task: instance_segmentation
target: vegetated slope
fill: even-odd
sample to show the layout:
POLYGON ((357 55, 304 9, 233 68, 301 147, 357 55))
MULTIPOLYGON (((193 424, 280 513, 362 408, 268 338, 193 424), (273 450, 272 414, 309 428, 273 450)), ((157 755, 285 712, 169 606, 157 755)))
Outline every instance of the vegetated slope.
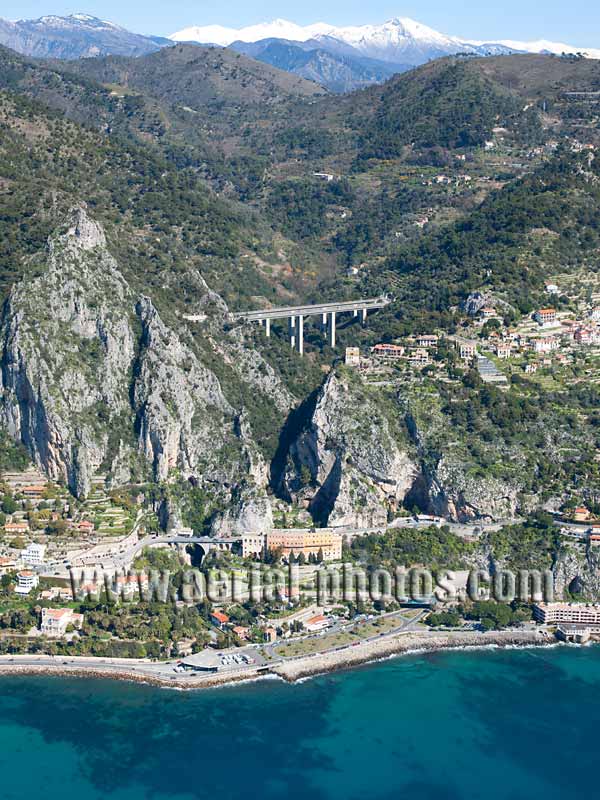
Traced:
MULTIPOLYGON (((159 99, 169 106, 186 105, 206 120, 212 112, 227 114, 226 121, 231 122, 235 113, 276 106, 286 97, 313 97, 324 93, 323 87, 227 49, 201 47, 193 45, 175 45, 140 59, 113 57, 91 60, 83 60, 67 65, 69 70, 102 83, 114 85, 159 99)), ((214 125, 219 126, 219 120, 213 120, 214 125)))
POLYGON ((361 157, 389 158, 400 155, 404 146, 457 148, 481 145, 490 138, 494 128, 503 127, 517 141, 533 142, 539 139, 543 129, 553 129, 569 125, 572 115, 568 109, 574 98, 569 98, 570 93, 597 91, 600 84, 600 62, 594 60, 527 55, 513 55, 485 58, 457 57, 441 59, 391 79, 384 85, 345 97, 342 113, 352 120, 361 137, 361 157))
POLYGON ((489 138, 494 127, 499 126, 516 130, 517 135, 523 133, 519 129, 540 127, 535 112, 525 113, 519 99, 461 59, 434 64, 405 76, 402 80, 394 79, 385 85, 378 98, 378 104, 372 119, 367 121, 361 140, 361 156, 384 158, 399 155, 403 147, 413 144, 424 147, 439 146, 449 148, 480 146, 489 138))
POLYGON ((131 118, 135 134, 168 149, 171 157, 181 164, 193 166, 220 192, 236 193, 245 200, 257 192, 271 162, 270 153, 279 130, 285 128, 292 119, 300 118, 315 99, 327 93, 321 86, 230 50, 189 45, 178 45, 139 59, 116 58, 86 59, 66 64, 53 63, 52 68, 101 84, 131 118))
MULTIPOLYGON (((288 121, 291 106, 325 92, 321 87, 231 51, 188 45, 167 47, 153 58, 98 58, 67 62, 28 59, 0 46, 0 87, 26 94, 65 114, 77 122, 99 128, 109 133, 135 137, 143 142, 159 146, 167 156, 181 165, 193 166, 222 190, 235 181, 245 188, 263 170, 266 162, 255 168, 251 160, 237 165, 236 158, 255 154, 257 134, 265 129, 269 135, 276 120, 288 121)), ((272 137, 267 135, 264 151, 272 137)))
POLYGON ((540 129, 551 132, 569 130, 574 117, 573 108, 583 111, 583 116, 597 115, 598 98, 585 97, 586 108, 582 109, 573 93, 600 91, 600 61, 579 58, 530 55, 511 55, 485 58, 461 57, 443 58, 391 78, 385 84, 344 95, 334 104, 325 98, 312 106, 311 120, 320 130, 352 129, 356 134, 354 153, 362 160, 368 157, 386 159, 401 156, 403 147, 420 148, 440 147, 453 149, 477 146, 490 137, 494 128, 503 127, 515 141, 529 143, 540 136, 540 129))
POLYGON ((277 463, 280 490, 313 510, 315 519, 362 520, 410 502, 460 518, 513 513, 523 492, 541 495, 537 482, 511 481, 501 465, 514 463, 560 483, 583 481, 591 466, 589 446, 569 433, 574 420, 588 432, 596 397, 566 398, 575 417, 560 417, 561 398, 545 398, 543 407, 556 416, 555 437, 544 441, 580 451, 572 466, 554 474, 533 452, 543 441, 543 422, 524 392, 484 391, 473 376, 448 371, 448 380, 428 385, 433 398, 387 388, 353 386, 353 375, 327 378, 300 431, 287 416, 297 401, 308 396, 321 377, 315 351, 324 337, 306 333, 314 349, 301 363, 275 326, 268 342, 256 331, 233 327, 223 299, 231 308, 298 299, 301 294, 285 274, 293 246, 312 270, 313 293, 320 298, 393 291, 395 302, 363 331, 352 328, 352 343, 456 324, 456 307, 471 289, 494 289, 518 311, 527 311, 538 296, 545 270, 598 264, 599 173, 593 150, 576 152, 571 115, 549 116, 546 96, 531 109, 521 93, 477 73, 479 61, 450 60, 395 79, 376 96, 370 89, 348 98, 300 96, 264 79, 245 99, 242 82, 254 80, 224 51, 178 47, 130 64, 135 72, 150 60, 155 69, 130 82, 127 59, 92 61, 93 75, 36 64, 2 51, 4 89, 1 94, 0 187, 2 194, 0 273, 3 295, 3 422, 46 470, 84 495, 94 471, 106 472, 115 483, 147 478, 165 485, 163 499, 172 520, 196 503, 203 507, 200 524, 213 530, 252 529, 269 520, 268 465, 280 441, 277 463), (214 177, 224 179, 218 165, 239 158, 256 161, 255 183, 242 185, 239 164, 227 201, 208 188, 201 165, 209 135, 219 156, 209 165, 214 177), (369 129, 375 142, 384 93, 392 131, 387 159, 370 154, 369 129), (497 156, 461 136, 473 123, 480 137, 492 136, 497 156), (482 112, 473 102, 492 84, 491 100, 482 112), (471 480, 481 466, 487 480, 485 493, 471 480), (338 269, 333 281, 322 280, 328 261, 338 269), (489 437, 499 440, 491 455, 485 452, 489 437), (435 420, 422 411, 427 403, 437 409, 435 420), (148 124, 153 112, 162 123, 155 131, 148 124), (439 434, 444 427, 456 432, 456 440, 439 434), (425 210, 433 225, 418 219, 425 210), (205 74, 199 89, 192 79, 205 74))
POLYGON ((397 303, 378 318, 382 325, 384 316, 395 315, 401 328, 411 328, 427 310, 429 323, 451 324, 454 310, 473 291, 482 289, 496 292, 522 313, 528 313, 542 298, 546 275, 581 268, 598 271, 600 252, 600 165, 591 153, 573 153, 564 149, 534 172, 490 195, 482 205, 457 223, 423 236, 418 242, 402 248, 365 279, 365 290, 384 289, 391 273, 399 278, 394 288, 397 303))
POLYGON ((235 42, 229 48, 263 62, 317 83, 330 91, 343 93, 384 81, 394 74, 410 69, 410 66, 394 65, 361 56, 357 51, 345 52, 343 48, 338 52, 319 46, 319 42, 300 43, 278 39, 266 39, 255 43, 235 42))
POLYGON ((597 91, 600 78, 600 61, 596 59, 532 55, 522 55, 483 58, 469 61, 481 73, 510 90, 529 100, 536 97, 547 100, 559 99, 562 92, 597 91))
POLYGON ((231 281, 230 276, 238 255, 260 245, 261 225, 253 214, 216 197, 192 170, 177 169, 153 150, 79 126, 19 95, 2 92, 0 96, 0 122, 3 134, 0 140, 0 188, 3 212, 0 222, 0 284, 4 295, 13 281, 28 267, 23 257, 41 247, 49 234, 72 204, 85 201, 109 227, 109 234, 131 273, 169 298, 169 302, 183 308, 194 308, 193 283, 188 287, 186 276, 200 269, 237 302, 242 294, 270 290, 270 286, 248 261, 244 265, 244 279, 231 281), (178 289, 171 295, 172 286, 178 289))

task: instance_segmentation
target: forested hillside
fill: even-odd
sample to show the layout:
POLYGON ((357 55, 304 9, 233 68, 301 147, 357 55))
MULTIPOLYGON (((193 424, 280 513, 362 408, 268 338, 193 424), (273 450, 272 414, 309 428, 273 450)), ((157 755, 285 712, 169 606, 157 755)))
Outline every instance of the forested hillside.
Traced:
POLYGON ((482 387, 471 365, 459 362, 447 336, 473 327, 468 304, 476 295, 502 309, 488 333, 527 321, 535 309, 549 302, 544 292, 550 278, 561 285, 554 303, 563 311, 592 313, 600 263, 600 168, 598 163, 600 64, 583 59, 527 56, 443 59, 348 96, 329 96, 319 86, 227 50, 180 45, 137 59, 112 57, 63 63, 28 60, 0 48, 0 290, 3 302, 2 423, 44 469, 82 495, 98 470, 115 482, 140 479, 158 482, 172 517, 202 496, 201 524, 216 532, 272 516, 272 501, 311 511, 317 521, 393 513, 402 505, 441 509, 455 518, 493 515, 548 501, 548 493, 596 479, 595 365, 585 355, 560 371, 549 367, 538 385, 524 379, 527 357, 513 368, 503 389, 482 387), (393 300, 363 328, 351 317, 340 319, 337 351, 330 348, 314 321, 307 320, 305 358, 291 351, 284 325, 274 324, 271 339, 236 321, 232 311, 318 299, 340 299, 385 293, 393 300), (344 345, 369 346, 433 331, 442 341, 437 358, 411 369, 374 372, 373 382, 359 390, 338 371, 344 345), (121 352, 105 331, 113 319, 108 296, 101 303, 99 265, 109 265, 123 327, 121 352), (328 408, 354 409, 340 399, 347 393, 373 414, 351 411, 339 427, 328 408), (541 445, 570 453, 563 468, 553 471, 541 445), (513 481, 501 464, 513 459, 532 475, 513 481), (92 386, 78 385, 76 375, 92 376, 95 369, 108 377, 92 386), (486 492, 473 492, 473 475, 488 480, 486 492), (553 421, 553 437, 544 437, 542 412, 553 421), (503 480, 506 497, 497 504, 493 494, 503 480), (63 267, 70 276, 65 287, 55 285, 63 267), (59 248, 78 257, 60 262, 59 248), (125 376, 115 381, 115 358, 125 376), (438 435, 445 426, 455 438, 438 435))

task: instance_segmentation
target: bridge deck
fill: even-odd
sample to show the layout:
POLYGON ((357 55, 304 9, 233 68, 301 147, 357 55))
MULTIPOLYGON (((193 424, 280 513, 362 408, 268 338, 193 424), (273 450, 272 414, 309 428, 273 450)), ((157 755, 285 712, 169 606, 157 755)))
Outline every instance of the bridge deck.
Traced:
POLYGON ((372 310, 386 307, 391 301, 386 297, 367 299, 334 303, 323 303, 319 304, 273 308, 240 313, 235 315, 237 319, 251 321, 285 318, 296 316, 307 316, 334 312, 341 313, 348 311, 372 310))

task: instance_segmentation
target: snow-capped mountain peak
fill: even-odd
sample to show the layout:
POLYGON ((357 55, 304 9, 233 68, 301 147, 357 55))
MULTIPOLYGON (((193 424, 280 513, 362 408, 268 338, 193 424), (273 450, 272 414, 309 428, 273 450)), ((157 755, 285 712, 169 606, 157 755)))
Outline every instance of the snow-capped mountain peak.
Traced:
POLYGON ((53 15, 46 15, 34 20, 19 20, 16 24, 30 25, 45 28, 61 29, 63 30, 87 28, 97 30, 104 30, 125 31, 120 26, 93 16, 81 13, 76 13, 65 17, 53 15))
POLYGON ((565 54, 575 54, 579 52, 586 55, 590 58, 596 59, 600 59, 600 49, 595 48, 577 47, 563 43, 555 42, 541 39, 535 41, 527 42, 508 40, 502 40, 498 43, 514 50, 532 53, 552 53, 558 55, 565 54))
POLYGON ((304 27, 283 19, 276 19, 269 22, 262 23, 238 29, 229 28, 217 25, 201 26, 191 26, 175 33, 168 37, 173 41, 190 41, 227 46, 235 41, 250 43, 272 38, 303 42, 320 35, 326 35, 331 31, 337 30, 332 26, 325 23, 317 23, 304 27))
POLYGON ((165 42, 130 32, 118 25, 85 13, 76 13, 69 16, 46 15, 35 20, 21 20, 10 22, 0 19, 0 44, 29 56, 48 58, 71 59, 108 55, 143 55, 158 50, 165 42))
POLYGON ((235 42, 254 43, 268 39, 278 39, 302 43, 315 41, 327 49, 336 45, 351 48, 359 55, 395 64, 418 65, 432 58, 459 53, 479 55, 499 54, 511 52, 552 53, 574 53, 582 51, 592 58, 600 58, 600 49, 579 48, 543 40, 534 42, 500 41, 475 42, 441 33, 408 17, 396 17, 382 24, 338 27, 322 22, 304 26, 282 19, 277 19, 239 29, 227 28, 218 25, 191 27, 175 33, 168 37, 173 41, 190 41, 227 46, 235 42))
POLYGON ((239 29, 223 28, 219 26, 193 27, 172 34, 169 38, 174 41, 194 41, 228 46, 235 41, 250 43, 270 39, 279 39, 298 42, 333 40, 353 48, 361 55, 395 63, 421 63, 429 58, 456 52, 475 52, 477 48, 461 43, 458 39, 440 33, 410 18, 398 17, 379 25, 370 25, 338 27, 321 22, 306 26, 301 26, 289 21, 280 19, 239 29))
POLYGON ((236 40, 237 36, 237 30, 218 25, 211 25, 207 26, 191 26, 167 37, 176 42, 196 42, 206 44, 213 44, 223 46, 227 46, 236 40))

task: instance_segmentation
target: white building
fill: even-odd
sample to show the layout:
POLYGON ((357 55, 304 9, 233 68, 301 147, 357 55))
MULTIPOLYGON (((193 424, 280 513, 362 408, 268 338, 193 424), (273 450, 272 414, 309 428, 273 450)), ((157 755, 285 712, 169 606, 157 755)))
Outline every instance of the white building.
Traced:
POLYGON ((470 341, 461 339, 456 339, 456 345, 459 351, 460 358, 463 360, 471 360, 476 356, 477 352, 477 347, 475 343, 470 341))
POLYGON ((543 338, 535 339, 531 341, 531 346, 534 352, 539 353, 548 353, 557 350, 560 346, 560 341, 555 337, 545 337, 543 338))
POLYGON ((175 536, 185 538, 191 538, 194 536, 194 532, 192 528, 186 527, 180 527, 172 530, 172 535, 175 536))
POLYGON ((39 582, 39 576, 35 573, 29 570, 23 570, 17 574, 17 585, 14 592, 21 595, 28 595, 32 590, 38 586, 39 582))
POLYGON ((83 622, 83 615, 75 613, 69 608, 59 609, 43 608, 41 614, 41 624, 40 629, 43 634, 50 636, 64 636, 67 631, 67 626, 72 625, 76 628, 80 628, 83 622))
POLYGON ((409 358, 409 363, 414 366, 424 366, 429 365, 431 361, 428 350, 421 348, 417 348, 410 353, 409 358))
POLYGON ((304 623, 304 627, 307 631, 311 632, 320 631, 331 626, 332 622, 325 615, 320 614, 307 619, 304 623))
POLYGON ((499 359, 509 359, 512 354, 512 349, 510 344, 498 344, 495 349, 496 349, 496 354, 499 359))
POLYGON ((423 334, 417 336, 417 346, 426 348, 433 347, 437 347, 439 341, 439 337, 434 334, 423 334))
POLYGON ((360 366, 360 349, 357 347, 347 347, 345 351, 345 364, 348 366, 360 366))
POLYGON ((30 543, 27 548, 21 551, 21 557, 25 564, 34 566, 41 565, 44 563, 46 548, 45 544, 30 543))
POLYGON ((596 625, 600 625, 600 606, 577 603, 556 602, 554 603, 540 603, 534 606, 533 611, 534 619, 538 622, 544 624, 566 623, 596 625))

